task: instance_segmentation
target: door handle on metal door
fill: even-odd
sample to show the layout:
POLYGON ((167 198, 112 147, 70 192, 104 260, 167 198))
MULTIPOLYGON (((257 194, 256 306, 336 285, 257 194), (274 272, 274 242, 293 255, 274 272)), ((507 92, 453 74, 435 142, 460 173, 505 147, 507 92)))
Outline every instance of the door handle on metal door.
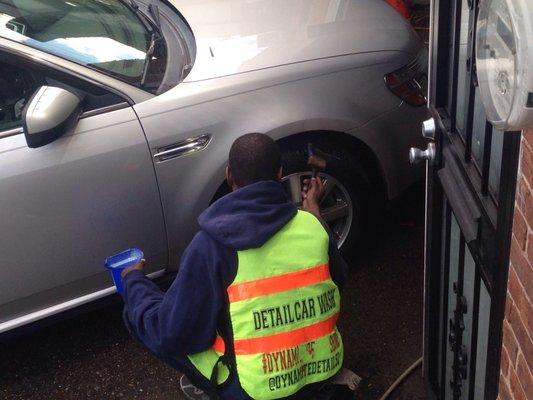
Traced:
POLYGON ((416 148, 411 148, 409 154, 409 159, 411 164, 417 164, 423 160, 427 160, 431 164, 434 162, 436 154, 436 148, 434 143, 429 143, 427 149, 423 150, 416 148))
MULTIPOLYGON (((427 149, 423 150, 416 148, 411 148, 409 154, 409 159, 411 164, 417 164, 422 161, 425 160, 432 164, 434 163, 436 155, 436 149, 434 143, 429 143, 427 149)), ((434 118, 430 118, 422 122, 422 136, 427 139, 431 140, 435 140, 436 136, 437 129, 436 122, 434 118)))
POLYGON ((160 162, 168 160, 174 158, 186 155, 205 149, 211 141, 211 135, 205 134, 200 136, 188 139, 175 144, 159 148, 153 156, 156 161, 160 162))

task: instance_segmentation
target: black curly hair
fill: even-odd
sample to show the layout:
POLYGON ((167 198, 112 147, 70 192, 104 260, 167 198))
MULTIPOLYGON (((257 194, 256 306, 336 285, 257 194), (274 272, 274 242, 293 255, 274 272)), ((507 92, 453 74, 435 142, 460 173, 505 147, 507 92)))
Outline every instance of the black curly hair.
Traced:
POLYGON ((265 134, 257 133, 248 133, 236 139, 231 148, 229 154, 229 168, 233 177, 234 181, 237 186, 242 187, 257 182, 271 180, 277 181, 279 172, 281 165, 281 153, 278 144, 271 138, 265 134))

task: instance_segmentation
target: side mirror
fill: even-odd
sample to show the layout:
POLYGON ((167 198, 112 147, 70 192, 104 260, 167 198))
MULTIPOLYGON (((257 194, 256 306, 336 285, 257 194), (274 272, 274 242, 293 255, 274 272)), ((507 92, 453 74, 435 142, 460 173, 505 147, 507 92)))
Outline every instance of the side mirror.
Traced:
POLYGON ((23 128, 27 143, 30 148, 40 147, 50 143, 62 135, 74 125, 77 121, 81 110, 81 100, 78 96, 71 92, 62 88, 49 86, 42 86, 34 94, 24 108, 23 113, 23 128))

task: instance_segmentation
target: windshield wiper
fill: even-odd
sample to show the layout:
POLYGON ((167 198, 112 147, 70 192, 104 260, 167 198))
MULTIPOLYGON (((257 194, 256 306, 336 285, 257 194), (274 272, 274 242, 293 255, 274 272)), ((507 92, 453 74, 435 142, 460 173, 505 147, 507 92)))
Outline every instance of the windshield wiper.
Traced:
POLYGON ((149 33, 150 35, 150 41, 145 57, 140 85, 143 87, 146 85, 146 81, 150 64, 153 59, 153 56, 157 41, 163 38, 161 26, 160 14, 158 6, 154 4, 149 4, 148 9, 150 16, 146 15, 140 8, 135 0, 120 0, 136 14, 149 33))
POLYGON ((137 15, 143 25, 144 25, 148 32, 152 33, 155 29, 160 36, 162 36, 160 16, 158 5, 152 4, 148 5, 148 11, 150 14, 150 16, 146 15, 140 8, 135 0, 120 0, 120 2, 127 6, 131 10, 137 15))
POLYGON ((141 81, 140 83, 141 87, 145 86, 149 68, 151 62, 153 58, 153 54, 155 49, 156 43, 158 39, 158 34, 154 31, 152 31, 151 36, 150 43, 147 51, 146 52, 141 81))
POLYGON ((151 27, 150 39, 150 43, 146 54, 141 81, 140 84, 142 88, 146 85, 146 81, 150 64, 153 58, 154 50, 155 52, 156 41, 162 38, 160 17, 159 10, 158 6, 154 4, 149 4, 148 10, 152 16, 153 20, 155 26, 151 27))
POLYGON ((150 64, 153 58, 157 40, 162 38, 160 15, 158 6, 154 4, 149 4, 148 11, 153 20, 149 22, 150 18, 142 11, 140 10, 139 6, 135 0, 129 0, 128 6, 136 13, 150 34, 150 41, 145 57, 140 85, 143 87, 146 85, 146 81, 150 64))

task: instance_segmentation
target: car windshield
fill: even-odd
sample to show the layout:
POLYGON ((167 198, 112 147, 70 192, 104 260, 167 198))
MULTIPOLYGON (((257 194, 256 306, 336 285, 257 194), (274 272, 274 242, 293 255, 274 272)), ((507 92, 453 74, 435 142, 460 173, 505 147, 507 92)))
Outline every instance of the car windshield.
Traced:
MULTIPOLYGON (((166 58, 165 51, 154 49, 154 26, 128 3, 116 0, 0 0, 0 35, 35 48, 98 70, 137 86, 144 86, 148 73, 147 63, 158 58, 156 75, 162 79, 162 67, 166 58)), ((151 86, 157 83, 153 76, 149 78, 151 86)))

